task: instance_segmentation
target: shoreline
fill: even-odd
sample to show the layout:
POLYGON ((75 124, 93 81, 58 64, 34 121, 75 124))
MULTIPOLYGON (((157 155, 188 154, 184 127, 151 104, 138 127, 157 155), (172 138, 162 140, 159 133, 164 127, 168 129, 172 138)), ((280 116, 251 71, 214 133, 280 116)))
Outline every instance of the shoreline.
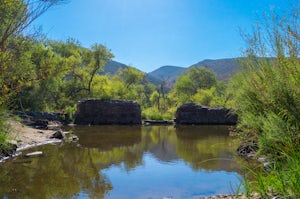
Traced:
POLYGON ((9 140, 8 142, 16 147, 13 153, 7 156, 1 157, 0 160, 0 164, 5 162, 18 156, 22 154, 22 151, 39 146, 49 144, 55 144, 63 142, 63 139, 51 138, 57 131, 58 130, 51 130, 39 129, 23 124, 22 123, 12 119, 9 119, 6 123, 9 129, 9 140))

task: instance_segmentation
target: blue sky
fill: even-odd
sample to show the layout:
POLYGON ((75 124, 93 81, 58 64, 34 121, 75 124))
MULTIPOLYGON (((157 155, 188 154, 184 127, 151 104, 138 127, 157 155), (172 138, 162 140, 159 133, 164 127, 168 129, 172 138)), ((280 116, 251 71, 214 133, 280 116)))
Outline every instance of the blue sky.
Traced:
POLYGON ((83 46, 88 47, 95 43, 99 43, 105 45, 115 56, 114 60, 133 66, 145 72, 149 72, 161 66, 168 65, 187 67, 204 59, 213 59, 235 57, 241 56, 241 50, 244 45, 239 32, 239 27, 246 32, 251 32, 251 26, 261 18, 262 13, 268 12, 273 9, 277 12, 281 12, 287 8, 290 3, 299 0, 71 0, 66 4, 60 5, 53 8, 39 18, 33 25, 42 26, 42 31, 48 38, 65 41, 69 37, 78 40, 83 46))

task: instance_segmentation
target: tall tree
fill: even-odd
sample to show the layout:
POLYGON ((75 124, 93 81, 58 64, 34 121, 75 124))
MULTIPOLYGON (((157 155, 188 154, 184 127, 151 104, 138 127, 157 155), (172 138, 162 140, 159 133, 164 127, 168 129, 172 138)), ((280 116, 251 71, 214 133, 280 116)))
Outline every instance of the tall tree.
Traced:
POLYGON ((89 95, 91 95, 92 90, 91 86, 95 76, 96 75, 103 70, 104 65, 112 58, 113 58, 113 54, 104 46, 100 44, 95 44, 91 47, 92 53, 92 58, 90 63, 87 68, 88 70, 89 76, 87 82, 87 90, 89 95))
POLYGON ((0 0, 0 47, 1 51, 5 51, 5 50, 10 39, 22 33, 30 24, 44 13, 51 7, 56 4, 64 1, 62 0, 0 0))
POLYGON ((64 0, 0 0, 0 105, 8 101, 11 96, 17 93, 22 84, 27 84, 30 77, 30 73, 32 70, 32 64, 30 64, 30 55, 25 49, 30 39, 23 34, 26 28, 35 20, 45 12, 52 6, 64 0))

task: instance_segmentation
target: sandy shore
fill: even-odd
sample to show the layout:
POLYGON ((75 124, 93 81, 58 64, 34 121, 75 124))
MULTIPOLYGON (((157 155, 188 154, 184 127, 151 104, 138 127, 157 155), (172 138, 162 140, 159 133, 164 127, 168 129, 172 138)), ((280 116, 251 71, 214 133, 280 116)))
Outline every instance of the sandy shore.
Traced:
POLYGON ((11 119, 7 121, 9 127, 10 137, 11 142, 17 145, 17 151, 23 150, 32 147, 44 144, 52 143, 57 142, 61 142, 61 140, 57 139, 49 138, 56 132, 53 130, 43 130, 37 129, 24 125, 18 121, 12 120, 11 119))

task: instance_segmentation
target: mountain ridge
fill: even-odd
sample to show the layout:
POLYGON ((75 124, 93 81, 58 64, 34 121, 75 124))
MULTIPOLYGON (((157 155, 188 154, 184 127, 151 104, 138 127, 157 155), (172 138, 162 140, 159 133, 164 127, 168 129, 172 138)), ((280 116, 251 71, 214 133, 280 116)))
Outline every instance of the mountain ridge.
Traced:
MULTIPOLYGON (((223 58, 221 59, 205 59, 194 64, 188 67, 175 66, 169 65, 162 66, 146 74, 146 79, 151 83, 155 85, 159 85, 163 83, 167 84, 171 88, 175 83, 178 77, 185 71, 192 67, 204 67, 210 69, 216 73, 218 80, 228 80, 233 73, 239 70, 238 60, 243 58, 223 58)), ((118 70, 129 66, 125 64, 118 62, 114 60, 110 60, 104 67, 102 74, 109 74, 113 75, 117 73, 118 70)))

